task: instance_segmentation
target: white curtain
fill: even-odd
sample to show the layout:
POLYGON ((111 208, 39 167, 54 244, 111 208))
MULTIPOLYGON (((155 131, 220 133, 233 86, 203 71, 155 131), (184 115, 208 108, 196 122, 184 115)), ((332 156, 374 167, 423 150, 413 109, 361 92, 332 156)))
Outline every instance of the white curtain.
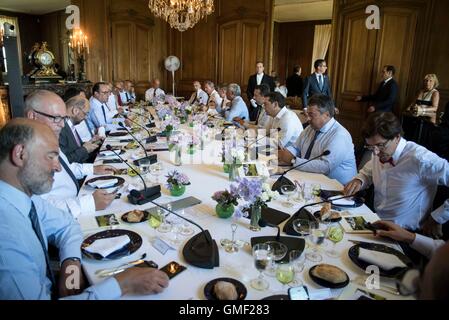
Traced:
POLYGON ((315 28, 313 53, 311 73, 315 72, 313 64, 317 59, 324 59, 328 50, 330 42, 331 36, 331 24, 326 25, 316 25, 315 28))

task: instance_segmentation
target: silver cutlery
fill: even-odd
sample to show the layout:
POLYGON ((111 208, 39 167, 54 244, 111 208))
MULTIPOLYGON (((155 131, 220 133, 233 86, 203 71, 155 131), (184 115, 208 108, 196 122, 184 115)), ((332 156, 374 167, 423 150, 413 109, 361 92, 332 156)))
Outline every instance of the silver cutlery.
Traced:
POLYGON ((130 262, 114 268, 100 269, 95 272, 96 275, 100 277, 107 277, 120 273, 133 266, 143 263, 145 258, 146 258, 146 253, 144 253, 140 258, 140 259, 130 262))

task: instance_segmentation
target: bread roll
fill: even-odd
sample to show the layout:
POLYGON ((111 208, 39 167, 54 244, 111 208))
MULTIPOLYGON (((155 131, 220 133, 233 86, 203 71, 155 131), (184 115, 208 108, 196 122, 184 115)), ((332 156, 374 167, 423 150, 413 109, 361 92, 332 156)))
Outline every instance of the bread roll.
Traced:
POLYGON ((128 222, 141 222, 144 216, 144 212, 139 210, 134 210, 130 212, 129 211, 127 218, 128 222))
POLYGON ((236 289, 234 285, 231 283, 223 281, 219 281, 215 284, 214 288, 214 292, 218 300, 237 300, 238 298, 238 294, 236 289))
POLYGON ((320 214, 321 220, 325 220, 329 218, 331 213, 331 203, 325 203, 322 208, 321 207, 320 214))
POLYGON ((317 266, 311 271, 314 276, 332 283, 336 284, 344 282, 348 279, 346 273, 342 270, 335 266, 326 264, 321 264, 317 266))

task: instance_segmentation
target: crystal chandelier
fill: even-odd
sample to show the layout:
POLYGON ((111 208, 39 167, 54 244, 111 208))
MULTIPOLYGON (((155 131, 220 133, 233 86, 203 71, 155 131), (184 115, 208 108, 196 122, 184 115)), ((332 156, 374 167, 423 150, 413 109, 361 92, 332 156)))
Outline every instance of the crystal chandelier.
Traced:
POLYGON ((202 19, 214 12, 214 4, 213 0, 149 0, 149 7, 155 16, 162 18, 168 22, 172 28, 174 28, 182 32, 192 27, 202 19))

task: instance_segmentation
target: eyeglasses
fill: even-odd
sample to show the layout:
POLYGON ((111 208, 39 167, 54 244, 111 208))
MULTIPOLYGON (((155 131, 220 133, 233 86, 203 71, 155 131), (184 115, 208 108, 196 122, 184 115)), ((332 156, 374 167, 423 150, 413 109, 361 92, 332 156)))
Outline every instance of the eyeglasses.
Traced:
POLYGON ((61 123, 59 122, 64 121, 69 117, 65 116, 55 116, 47 114, 43 112, 38 111, 33 109, 34 112, 41 115, 49 118, 53 120, 54 123, 61 123))
POLYGON ((110 91, 100 91, 100 94, 109 94, 112 92, 110 91))
POLYGON ((373 145, 365 145, 365 148, 370 151, 374 151, 376 149, 382 151, 386 149, 391 140, 387 140, 386 142, 373 145))

